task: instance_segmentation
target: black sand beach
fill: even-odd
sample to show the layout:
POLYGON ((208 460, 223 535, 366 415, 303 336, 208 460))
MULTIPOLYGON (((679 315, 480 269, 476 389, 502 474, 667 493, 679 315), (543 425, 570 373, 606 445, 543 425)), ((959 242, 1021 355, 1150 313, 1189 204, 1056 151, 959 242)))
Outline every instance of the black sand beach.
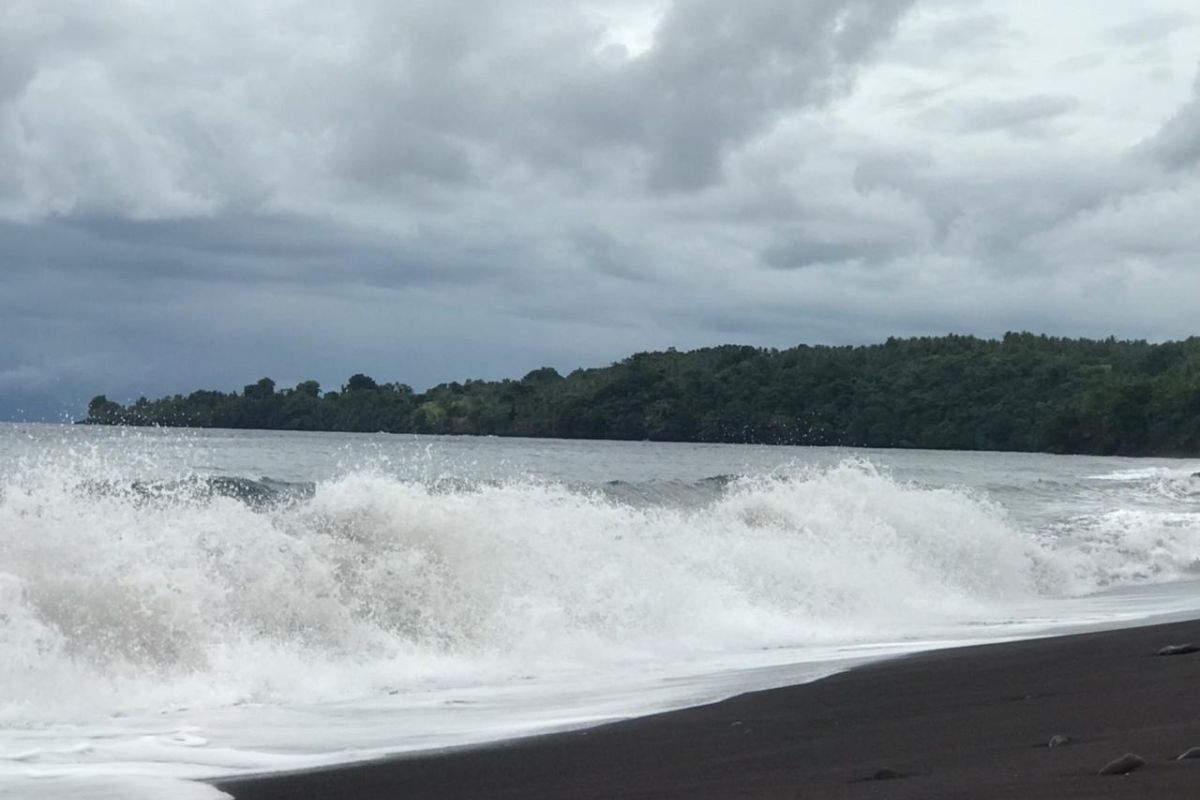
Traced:
POLYGON ((1175 757, 1200 744, 1200 653, 1160 656, 1153 654, 1166 645, 1200 641, 1200 620, 1048 639, 947 650, 874 664, 806 685, 747 694, 714 704, 572 732, 438 754, 406 757, 311 772, 274 775, 217 783, 238 800, 366 798, 787 798, 1200 798, 1200 759, 1177 761, 1175 757), (1097 776, 1098 769, 1129 751, 1142 757, 1146 765, 1126 776, 1097 776), (1066 745, 1047 747, 1056 734, 1070 738, 1066 745), (872 779, 882 769, 900 777, 872 779))

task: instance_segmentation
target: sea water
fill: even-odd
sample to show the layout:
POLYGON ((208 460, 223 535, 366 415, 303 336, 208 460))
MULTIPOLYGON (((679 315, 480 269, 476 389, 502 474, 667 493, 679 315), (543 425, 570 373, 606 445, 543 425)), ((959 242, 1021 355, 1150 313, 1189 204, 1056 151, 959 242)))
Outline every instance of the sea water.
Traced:
POLYGON ((1049 455, 368 435, 0 425, 0 797, 209 798, 223 795, 198 779, 309 767, 565 729, 727 697, 742 691, 813 680, 870 659, 946 646, 1195 616, 1200 608, 1200 461, 1071 457, 1049 455))

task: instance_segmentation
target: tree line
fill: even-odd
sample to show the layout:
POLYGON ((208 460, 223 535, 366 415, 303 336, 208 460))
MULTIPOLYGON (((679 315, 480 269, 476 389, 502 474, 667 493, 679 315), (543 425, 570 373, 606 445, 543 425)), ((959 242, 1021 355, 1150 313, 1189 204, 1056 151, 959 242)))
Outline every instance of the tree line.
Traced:
POLYGON ((998 341, 958 335, 897 339, 870 346, 807 346, 779 349, 729 345, 689 351, 642 352, 604 368, 578 369, 565 376, 546 366, 516 380, 451 382, 419 393, 402 383, 381 383, 356 373, 336 391, 323 391, 315 380, 279 390, 269 377, 246 386, 241 393, 202 391, 121 405, 100 394, 88 404, 87 424, 141 425, 707 442, 725 442, 1138 455, 1200 455, 1200 338, 1154 344, 1141 341, 1070 339, 1011 332, 998 341))

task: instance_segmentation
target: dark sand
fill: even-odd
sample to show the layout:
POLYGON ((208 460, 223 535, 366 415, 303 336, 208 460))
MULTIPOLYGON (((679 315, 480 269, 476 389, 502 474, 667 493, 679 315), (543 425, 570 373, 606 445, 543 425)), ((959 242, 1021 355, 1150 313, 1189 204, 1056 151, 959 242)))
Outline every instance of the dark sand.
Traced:
POLYGON ((217 785, 240 800, 280 798, 728 798, 1200 798, 1200 760, 1174 761, 1175 756, 1200 744, 1200 654, 1153 656, 1163 645, 1200 641, 1200 621, 943 651, 877 663, 805 685, 742 695, 716 704, 626 721, 584 731, 538 737, 490 746, 320 770, 229 781, 217 785), (1146 766, 1127 776, 1099 777, 1097 770, 1130 750, 1146 760, 1146 766), (908 776, 887 780, 865 780, 884 767, 908 776), (1045 744, 1057 733, 1070 737, 1070 743, 1049 749, 1045 744))

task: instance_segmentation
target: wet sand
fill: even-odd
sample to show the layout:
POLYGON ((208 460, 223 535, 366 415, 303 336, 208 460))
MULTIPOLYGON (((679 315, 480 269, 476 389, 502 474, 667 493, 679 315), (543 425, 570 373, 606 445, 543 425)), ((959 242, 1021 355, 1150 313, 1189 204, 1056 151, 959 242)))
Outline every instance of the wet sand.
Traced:
POLYGON ((529 738, 494 745, 317 770, 218 782, 218 786, 239 800, 365 798, 689 798, 1060 798, 1200 798, 1200 759, 1177 761, 1174 757, 1200 744, 1200 653, 1156 657, 1155 652, 1166 645, 1200 641, 1200 620, 1064 637, 947 650, 876 663, 809 684, 746 694, 715 704, 626 721, 584 731, 529 738), (1129 751, 1143 757, 1145 766, 1125 776, 1097 776, 1098 769, 1129 751), (1064 746, 1046 746, 1055 734, 1070 737, 1064 746), (903 777, 871 779, 882 769, 903 777))

